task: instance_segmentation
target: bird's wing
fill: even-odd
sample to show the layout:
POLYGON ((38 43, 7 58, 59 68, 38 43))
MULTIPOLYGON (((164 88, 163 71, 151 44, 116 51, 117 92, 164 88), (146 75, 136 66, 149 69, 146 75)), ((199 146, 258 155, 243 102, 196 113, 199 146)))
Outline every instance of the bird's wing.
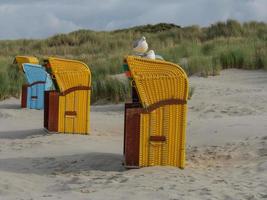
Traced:
POLYGON ((163 57, 159 55, 155 55, 156 60, 157 59, 164 60, 164 58, 163 57))

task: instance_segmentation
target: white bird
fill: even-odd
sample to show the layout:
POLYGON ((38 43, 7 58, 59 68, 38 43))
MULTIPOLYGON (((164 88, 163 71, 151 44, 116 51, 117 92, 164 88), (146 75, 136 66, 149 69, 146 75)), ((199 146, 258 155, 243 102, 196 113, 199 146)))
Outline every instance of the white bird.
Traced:
POLYGON ((148 45, 146 41, 146 39, 144 36, 139 40, 134 41, 133 46, 133 50, 138 53, 144 54, 148 49, 148 45))
POLYGON ((149 50, 146 54, 146 56, 144 57, 151 59, 155 59, 156 58, 154 50, 149 50))
POLYGON ((163 57, 159 55, 155 55, 155 58, 159 60, 164 60, 164 58, 163 57))

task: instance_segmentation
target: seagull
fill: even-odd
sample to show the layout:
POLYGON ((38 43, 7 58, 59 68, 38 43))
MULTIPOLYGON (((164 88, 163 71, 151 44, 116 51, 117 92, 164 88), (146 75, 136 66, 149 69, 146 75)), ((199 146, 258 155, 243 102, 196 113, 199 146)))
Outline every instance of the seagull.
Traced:
POLYGON ((148 45, 146 41, 146 38, 143 36, 140 40, 136 40, 133 44, 133 50, 138 53, 144 54, 148 49, 148 45))
POLYGON ((164 60, 164 58, 160 55, 155 55, 155 58, 159 60, 164 60))
POLYGON ((154 50, 150 50, 147 52, 145 57, 149 59, 155 59, 156 58, 154 50))

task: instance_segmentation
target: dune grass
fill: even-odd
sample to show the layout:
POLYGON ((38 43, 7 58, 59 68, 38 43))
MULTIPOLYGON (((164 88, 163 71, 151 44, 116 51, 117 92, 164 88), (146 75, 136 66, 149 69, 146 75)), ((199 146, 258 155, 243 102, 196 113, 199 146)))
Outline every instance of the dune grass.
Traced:
POLYGON ((101 75, 98 77, 93 78, 92 87, 93 85, 92 96, 92 102, 95 103, 95 102, 102 103, 112 102, 117 103, 124 101, 130 97, 130 86, 128 82, 126 81, 121 81, 115 78, 110 77, 101 75))
POLYGON ((221 69, 231 68, 254 69, 267 69, 267 24, 260 22, 248 22, 242 24, 233 20, 229 20, 225 22, 219 22, 207 27, 191 26, 182 28, 172 24, 162 24, 142 26, 108 32, 97 32, 89 30, 81 30, 66 34, 60 34, 46 39, 38 40, 12 40, 0 41, 0 76, 1 80, 0 93, 0 99, 6 98, 10 96, 18 96, 23 80, 10 64, 14 56, 19 55, 33 55, 39 58, 44 58, 50 56, 57 56, 66 58, 75 59, 85 62, 91 69, 93 76, 93 83, 92 102, 116 102, 123 101, 129 97, 129 83, 123 82, 110 77, 109 75, 122 73, 122 62, 124 56, 132 53, 131 47, 132 41, 144 35, 147 38, 150 48, 155 50, 156 54, 160 54, 167 60, 181 65, 189 76, 194 74, 206 77, 212 75, 218 75, 221 69))

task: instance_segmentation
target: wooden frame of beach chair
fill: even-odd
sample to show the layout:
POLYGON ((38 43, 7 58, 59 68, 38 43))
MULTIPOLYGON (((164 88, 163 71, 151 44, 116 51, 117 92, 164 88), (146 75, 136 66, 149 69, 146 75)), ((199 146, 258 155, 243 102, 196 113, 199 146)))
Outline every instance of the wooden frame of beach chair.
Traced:
POLYGON ((45 96, 44 127, 49 131, 57 132, 62 133, 66 133, 89 134, 90 130, 90 107, 91 85, 91 73, 89 67, 85 64, 81 62, 74 60, 70 60, 58 58, 49 58, 46 62, 46 66, 51 73, 52 78, 54 82, 56 89, 55 91, 46 91, 45 96))
POLYGON ((124 63, 125 70, 134 83, 133 85, 137 92, 140 102, 129 103, 125 104, 124 148, 124 164, 126 168, 135 168, 159 165, 169 165, 184 168, 185 162, 185 154, 186 120, 188 92, 188 79, 186 74, 180 66, 169 62, 140 58, 141 57, 127 56, 124 63))

